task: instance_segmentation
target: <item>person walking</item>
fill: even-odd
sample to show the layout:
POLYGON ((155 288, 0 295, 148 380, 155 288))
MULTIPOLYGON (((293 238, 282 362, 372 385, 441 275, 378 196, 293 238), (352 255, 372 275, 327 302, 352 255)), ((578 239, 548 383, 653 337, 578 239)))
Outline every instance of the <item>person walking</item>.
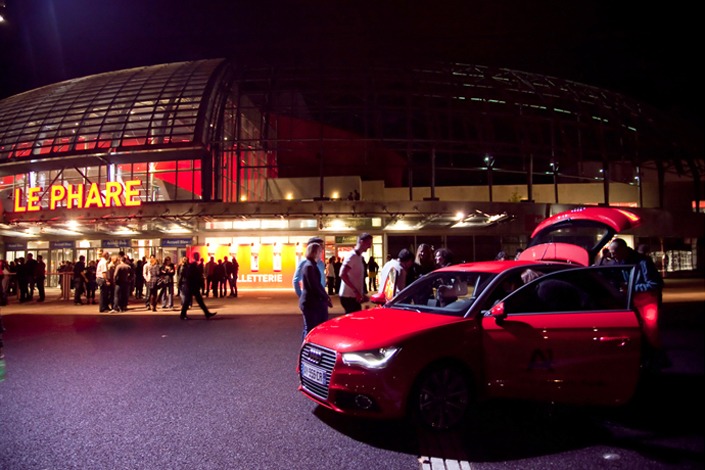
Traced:
POLYGON ((372 245, 373 237, 367 233, 363 233, 358 236, 357 242, 353 250, 347 253, 342 263, 340 272, 341 284, 339 296, 342 305, 346 313, 358 311, 362 309, 362 303, 368 301, 368 297, 364 293, 364 264, 362 256, 372 245))
POLYGON ((332 307, 332 302, 321 282, 321 275, 318 265, 318 261, 322 258, 323 245, 316 243, 311 243, 307 245, 305 256, 305 261, 302 267, 302 292, 299 298, 299 306, 303 315, 303 329, 302 340, 314 328, 320 324, 328 320, 328 309, 332 307))
POLYGON ((193 255, 194 261, 188 264, 184 269, 184 282, 181 287, 183 297, 180 315, 181 320, 188 320, 187 312, 194 298, 208 320, 217 314, 217 312, 210 312, 204 302, 201 292, 203 285, 203 275, 199 266, 200 254, 196 252, 193 255))

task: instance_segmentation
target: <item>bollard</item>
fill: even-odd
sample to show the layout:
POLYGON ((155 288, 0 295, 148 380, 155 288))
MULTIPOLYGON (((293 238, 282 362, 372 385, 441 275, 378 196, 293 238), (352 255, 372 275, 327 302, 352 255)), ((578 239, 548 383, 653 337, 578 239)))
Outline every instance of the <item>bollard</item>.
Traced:
POLYGON ((72 273, 65 272, 61 273, 62 293, 62 300, 69 300, 71 293, 71 287, 72 273))

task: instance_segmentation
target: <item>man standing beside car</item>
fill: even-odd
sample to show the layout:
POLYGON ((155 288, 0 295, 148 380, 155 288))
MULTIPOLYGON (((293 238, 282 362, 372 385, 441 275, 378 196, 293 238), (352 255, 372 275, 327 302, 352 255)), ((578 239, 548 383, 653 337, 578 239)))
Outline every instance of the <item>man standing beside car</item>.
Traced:
MULTIPOLYGON (((662 348, 658 327, 658 320, 661 307, 664 282, 652 259, 648 256, 640 254, 627 245, 626 241, 617 237, 608 245, 614 265, 635 265, 634 292, 634 304, 641 318, 644 335, 646 339, 647 347, 644 352, 646 365, 651 368, 658 368, 668 366, 670 362, 667 358, 662 348)), ((629 272, 624 272, 625 282, 629 280, 629 272)))
POLYGON ((367 233, 362 233, 358 238, 357 242, 353 250, 347 253, 342 263, 340 272, 341 284, 339 295, 341 303, 346 313, 358 311, 362 309, 362 303, 368 301, 368 297, 364 293, 364 280, 365 268, 362 256, 372 245, 373 237, 367 233))
MULTIPOLYGON (((297 297, 301 297, 302 293, 303 272, 303 268, 307 261, 305 257, 299 263, 296 268, 293 278, 293 286, 297 297)), ((317 266, 320 272, 322 286, 325 287, 325 262, 321 259, 317 259, 317 266)), ((307 242, 307 246, 316 243, 324 247, 324 240, 319 237, 311 237, 307 242)))

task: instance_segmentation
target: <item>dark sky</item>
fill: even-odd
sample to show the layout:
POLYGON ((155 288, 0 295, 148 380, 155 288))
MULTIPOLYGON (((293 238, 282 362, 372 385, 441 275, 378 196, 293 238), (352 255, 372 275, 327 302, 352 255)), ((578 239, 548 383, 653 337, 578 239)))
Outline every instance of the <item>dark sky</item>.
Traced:
POLYGON ((60 80, 118 69, 176 61, 217 57, 236 57, 242 60, 275 61, 441 59, 511 68, 561 77, 613 90, 700 122, 701 87, 699 73, 701 35, 700 16, 689 3, 612 1, 406 0, 345 1, 329 0, 219 0, 4 0, 7 22, 0 25, 0 98, 60 80))

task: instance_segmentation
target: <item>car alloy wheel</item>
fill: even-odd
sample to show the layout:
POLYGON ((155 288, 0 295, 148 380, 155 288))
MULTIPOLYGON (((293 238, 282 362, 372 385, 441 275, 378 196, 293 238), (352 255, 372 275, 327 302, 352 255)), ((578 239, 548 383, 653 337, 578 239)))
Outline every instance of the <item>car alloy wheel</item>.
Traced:
POLYGON ((417 419, 423 424, 431 428, 439 430, 446 430, 454 427, 464 420, 469 408, 471 399, 471 387, 467 376, 460 368, 450 365, 441 365, 428 370, 421 378, 416 389, 414 411, 417 419))

